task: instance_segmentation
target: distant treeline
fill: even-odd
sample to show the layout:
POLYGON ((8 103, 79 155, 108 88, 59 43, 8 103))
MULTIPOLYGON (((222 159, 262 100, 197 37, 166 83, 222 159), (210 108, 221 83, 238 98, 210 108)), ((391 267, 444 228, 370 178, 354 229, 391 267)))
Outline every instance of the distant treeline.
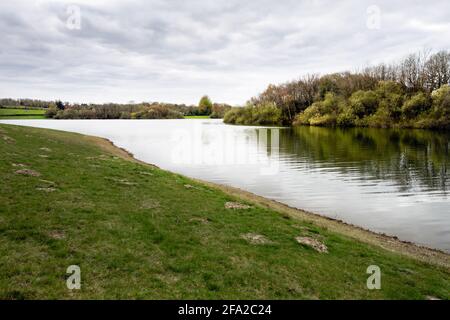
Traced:
POLYGON ((109 103, 105 104, 78 104, 64 103, 60 101, 45 101, 26 99, 0 99, 0 108, 8 108, 45 109, 45 116, 48 118, 61 119, 179 119, 185 116, 195 116, 204 115, 213 118, 223 118, 224 114, 232 107, 225 104, 212 103, 208 97, 204 96, 200 101, 199 106, 189 106, 182 104, 156 103, 120 104, 109 103))
POLYGON ((379 127, 445 128, 450 128, 450 54, 447 50, 432 54, 425 52, 410 55, 400 62, 388 65, 384 64, 366 68, 358 72, 348 72, 329 74, 321 76, 315 74, 306 76, 298 80, 278 85, 271 85, 260 95, 251 99, 244 108, 234 108, 224 116, 225 123, 252 125, 293 125, 338 126, 349 127, 356 126, 379 127))

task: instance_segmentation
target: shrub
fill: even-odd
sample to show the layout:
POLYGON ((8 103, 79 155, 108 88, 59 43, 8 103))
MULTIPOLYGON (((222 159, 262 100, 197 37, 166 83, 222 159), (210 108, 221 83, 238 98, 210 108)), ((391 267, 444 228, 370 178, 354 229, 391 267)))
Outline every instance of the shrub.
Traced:
POLYGON ((436 115, 440 116, 449 117, 450 115, 450 86, 448 85, 444 85, 438 89, 432 92, 432 100, 433 110, 436 115))
POLYGON ((327 114, 323 115, 317 116, 312 117, 309 121, 309 124, 315 126, 334 126, 336 123, 336 116, 333 114, 327 114))
POLYGON ((58 112, 58 109, 55 107, 53 106, 49 108, 45 111, 45 117, 48 118, 54 118, 58 112))
POLYGON ((153 106, 146 108, 143 110, 132 114, 133 118, 138 119, 181 119, 183 118, 183 114, 177 111, 161 106, 153 106))
POLYGON ((419 114, 429 109, 430 107, 430 101, 426 96, 424 93, 420 92, 413 96, 408 100, 406 100, 402 107, 402 112, 405 116, 405 117, 409 119, 417 117, 419 114))
POLYGON ((376 93, 373 91, 361 91, 361 90, 352 94, 349 100, 349 104, 352 114, 357 116, 362 117, 373 114, 377 110, 378 104, 378 99, 376 93))
POLYGON ((225 114, 224 118, 224 122, 229 124, 252 125, 281 125, 281 110, 273 103, 263 103, 256 106, 250 104, 244 107, 238 108, 232 108, 225 114))
POLYGON ((321 111, 319 110, 323 109, 322 102, 316 102, 299 114, 296 117, 294 121, 294 125, 310 125, 310 119, 316 117, 320 117, 321 115, 321 111))
POLYGON ((355 125, 355 122, 357 118, 355 114, 354 115, 350 108, 347 108, 337 116, 336 122, 338 126, 345 127, 351 127, 355 125))

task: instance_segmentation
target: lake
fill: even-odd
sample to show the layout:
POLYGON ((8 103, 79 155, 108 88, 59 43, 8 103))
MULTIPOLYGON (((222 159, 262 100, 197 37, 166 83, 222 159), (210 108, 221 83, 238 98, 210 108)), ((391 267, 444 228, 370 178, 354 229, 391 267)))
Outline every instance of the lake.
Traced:
POLYGON ((449 195, 450 173, 450 133, 414 130, 373 129, 363 128, 341 129, 312 127, 282 128, 231 126, 223 124, 221 120, 9 120, 0 122, 6 123, 63 130, 104 137, 133 153, 138 159, 181 174, 217 183, 231 185, 286 204, 337 219, 375 231, 397 236, 401 239, 450 252, 450 199, 449 195))

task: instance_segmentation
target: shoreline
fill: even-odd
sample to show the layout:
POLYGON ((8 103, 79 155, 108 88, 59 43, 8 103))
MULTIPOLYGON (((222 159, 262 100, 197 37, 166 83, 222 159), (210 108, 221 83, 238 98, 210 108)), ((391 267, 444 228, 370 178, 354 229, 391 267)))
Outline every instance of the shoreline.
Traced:
MULTIPOLYGON (((173 174, 179 175, 221 191, 225 193, 245 200, 253 203, 256 205, 274 210, 287 217, 314 223, 316 225, 365 243, 377 246, 391 252, 400 254, 424 262, 448 268, 450 268, 450 254, 440 249, 431 248, 408 241, 401 240, 398 237, 372 231, 368 229, 339 220, 315 213, 292 207, 277 201, 269 199, 241 189, 225 185, 210 182, 176 173, 173 174)), ((125 160, 160 169, 169 172, 155 165, 136 159, 132 153, 125 149, 117 146, 109 139, 88 135, 79 134, 85 139, 100 147, 104 151, 109 152, 125 160)))

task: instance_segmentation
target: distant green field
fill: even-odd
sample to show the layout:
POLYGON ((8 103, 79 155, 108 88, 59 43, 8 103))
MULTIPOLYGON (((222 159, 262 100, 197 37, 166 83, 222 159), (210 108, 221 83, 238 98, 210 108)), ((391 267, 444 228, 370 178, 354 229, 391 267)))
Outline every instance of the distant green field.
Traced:
POLYGON ((185 119, 210 119, 210 116, 184 116, 185 119))
POLYGON ((34 109, 14 108, 0 108, 0 119, 44 119, 45 110, 41 109, 34 109))

